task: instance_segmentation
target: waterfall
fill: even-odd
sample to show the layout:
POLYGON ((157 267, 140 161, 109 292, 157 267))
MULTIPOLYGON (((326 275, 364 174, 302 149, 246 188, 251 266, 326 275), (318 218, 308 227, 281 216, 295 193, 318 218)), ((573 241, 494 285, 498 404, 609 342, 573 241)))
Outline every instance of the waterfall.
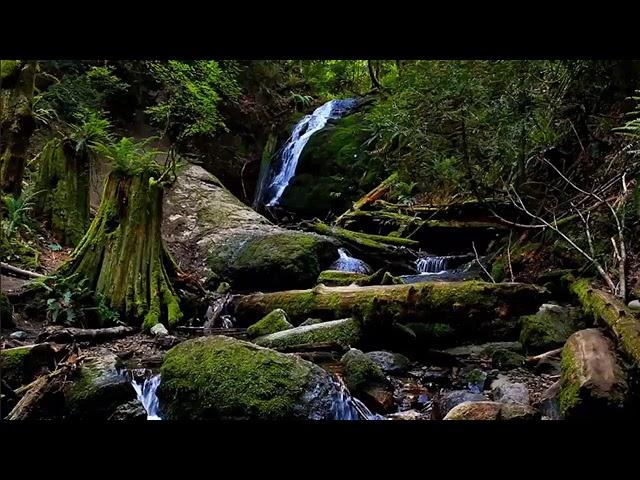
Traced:
POLYGON ((359 400, 351 396, 346 386, 340 377, 334 376, 334 381, 337 391, 333 399, 331 411, 334 420, 385 420, 385 417, 373 413, 359 400))
POLYGON ((367 274, 371 272, 371 267, 361 260, 351 256, 349 254, 345 249, 339 247, 338 251, 339 257, 330 267, 330 269, 335 270, 350 272, 362 273, 367 274))
POLYGON ((142 404, 147 414, 147 420, 161 420, 159 413, 159 402, 156 393, 157 389, 160 384, 160 373, 150 377, 145 374, 144 378, 141 382, 136 378, 135 371, 132 376, 131 383, 136 393, 138 399, 142 404))
POLYGON ((416 268, 418 273, 439 273, 444 271, 447 269, 448 261, 448 256, 422 256, 416 260, 416 268))
POLYGON ((337 119, 341 117, 356 105, 357 101, 353 99, 346 99, 342 100, 332 100, 317 108, 313 113, 302 118, 295 126, 289 139, 282 149, 280 169, 266 189, 258 188, 259 195, 264 195, 268 200, 266 206, 273 206, 277 205, 284 191, 295 174, 300 154, 312 135, 323 128, 329 119, 337 119))

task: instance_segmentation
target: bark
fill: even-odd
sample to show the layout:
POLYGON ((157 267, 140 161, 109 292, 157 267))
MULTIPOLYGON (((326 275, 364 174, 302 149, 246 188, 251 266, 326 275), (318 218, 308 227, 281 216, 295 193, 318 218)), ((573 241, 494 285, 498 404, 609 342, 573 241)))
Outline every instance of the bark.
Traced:
POLYGON ((108 306, 120 312, 125 321, 132 326, 139 326, 142 322, 145 329, 149 329, 159 322, 174 326, 182 316, 178 300, 168 276, 176 274, 176 266, 166 249, 161 236, 160 226, 162 219, 162 187, 151 179, 151 173, 142 173, 134 175, 112 172, 106 182, 100 207, 89 229, 76 248, 69 262, 62 266, 57 275, 68 276, 79 274, 76 278, 88 278, 87 287, 104 297, 108 306))
POLYGON ((36 73, 38 69, 36 61, 29 61, 21 68, 13 96, 10 102, 8 115, 0 128, 2 136, 6 138, 3 150, 0 154, 0 190, 19 198, 22 190, 22 183, 25 166, 25 156, 31 135, 35 129, 35 120, 32 110, 36 73))
POLYGON ((380 90, 381 86, 378 79, 376 71, 374 68, 372 60, 367 60, 367 65, 369 74, 371 81, 373 91, 374 90, 380 90))
POLYGON ((351 212, 359 211, 361 209, 371 204, 379 199, 387 193, 392 185, 396 182, 398 177, 397 172, 391 175, 380 184, 365 195, 353 204, 352 208, 336 219, 336 225, 340 225, 342 221, 343 217, 347 216, 351 212))
POLYGON ((68 328, 50 327, 46 327, 44 331, 38 335, 37 342, 67 343, 78 342, 87 342, 97 343, 103 341, 119 338, 135 333, 136 329, 132 327, 120 326, 115 327, 98 329, 68 328))

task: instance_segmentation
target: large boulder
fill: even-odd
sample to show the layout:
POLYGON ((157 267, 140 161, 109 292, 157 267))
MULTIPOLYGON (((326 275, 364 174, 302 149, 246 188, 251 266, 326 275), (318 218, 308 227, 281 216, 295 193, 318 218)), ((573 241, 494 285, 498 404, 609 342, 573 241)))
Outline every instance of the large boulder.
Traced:
POLYGON ((214 336, 188 340, 171 349, 167 354, 161 369, 162 380, 157 392, 164 418, 172 420, 228 419, 272 420, 285 419, 332 419, 332 403, 338 394, 335 384, 329 374, 321 368, 294 355, 282 354, 244 341, 223 336, 214 336))
POLYGON ((407 357, 401 354, 387 351, 372 351, 365 354, 378 365, 385 373, 392 374, 400 374, 405 372, 409 367, 411 363, 407 357))
POLYGON ((325 236, 288 230, 275 225, 240 201, 221 184, 218 179, 199 166, 189 164, 180 174, 165 196, 162 232, 168 248, 183 269, 197 274, 203 281, 213 284, 222 280, 228 281, 235 289, 276 290, 313 286, 320 272, 326 268, 338 257, 337 248, 333 240, 325 236))
POLYGON ((521 318, 522 327, 520 335, 520 341, 529 353, 540 353, 554 349, 562 346, 570 335, 575 331, 585 326, 581 319, 582 314, 581 309, 574 307, 567 307, 548 303, 542 305, 536 314, 525 316, 521 318))
POLYGON ((352 348, 340 359, 344 367, 344 376, 345 382, 350 392, 361 400, 370 408, 379 412, 389 412, 394 406, 393 389, 380 366, 368 356, 361 351, 352 348))
POLYGON ((259 345, 270 348, 279 349, 290 347, 297 345, 304 345, 313 343, 328 342, 335 343, 344 347, 356 346, 360 343, 362 334, 360 322, 353 318, 337 320, 319 323, 305 326, 301 326, 256 338, 254 342, 259 345))

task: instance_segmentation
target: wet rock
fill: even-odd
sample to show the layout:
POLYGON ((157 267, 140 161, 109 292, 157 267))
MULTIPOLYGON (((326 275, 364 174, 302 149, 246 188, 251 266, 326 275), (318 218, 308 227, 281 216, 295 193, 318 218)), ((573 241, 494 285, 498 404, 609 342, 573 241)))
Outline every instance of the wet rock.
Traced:
POLYGON ((448 369, 436 368, 427 369, 421 377, 421 382, 424 384, 431 385, 446 386, 450 384, 450 372, 448 369))
POLYGON ((150 332, 153 336, 158 337, 163 337, 169 334, 168 330, 166 328, 163 324, 159 323, 158 323, 151 328, 150 332))
POLYGON ((368 356, 361 351, 352 348, 340 359, 344 367, 344 380, 350 392, 373 410, 379 412, 388 412, 393 406, 393 389, 380 366, 368 356))
POLYGON ((582 312, 579 308, 573 307, 565 307, 553 304, 543 304, 536 314, 521 317, 522 328, 520 335, 520 340, 528 353, 540 353, 551 350, 562 346, 569 336, 575 331, 585 326, 581 320, 582 312))
POLYGON ((245 341, 223 336, 213 336, 188 340, 168 351, 161 370, 162 380, 157 392, 161 409, 168 420, 231 419, 279 420, 286 419, 331 419, 333 398, 338 396, 336 385, 328 373, 321 368, 294 355, 283 354, 245 341))
POLYGON ((361 338, 361 327, 359 322, 353 318, 344 319, 324 322, 317 324, 297 327, 267 335, 256 338, 253 343, 269 348, 279 349, 279 348, 323 342, 333 342, 344 347, 357 346, 361 338))
POLYGON ((338 255, 335 241, 325 236, 290 230, 276 226, 240 201, 223 186, 218 179, 197 165, 189 165, 180 174, 165 196, 162 233, 170 251, 186 270, 195 272, 209 284, 217 284, 221 281, 226 281, 234 288, 270 291, 312 287, 321 271, 328 267, 338 255))
POLYGON ((28 334, 26 332, 22 331, 17 331, 10 334, 10 338, 18 340, 23 340, 27 338, 28 336, 28 334))
POLYGON ((64 394, 69 418, 84 420, 104 420, 109 418, 119 406, 136 398, 135 392, 126 377, 117 370, 118 357, 112 354, 108 354, 103 356, 86 360, 82 365, 70 385, 65 389, 64 394))
POLYGON ((640 310, 640 300, 636 300, 633 300, 628 303, 628 307, 633 310, 637 310, 636 311, 640 310))
POLYGON ((393 393, 387 386, 379 385, 369 385, 359 391, 357 397, 369 408, 374 412, 385 413, 392 411, 394 408, 394 398, 393 393))
POLYGON ((557 381, 542 394, 538 402, 533 406, 540 411, 542 415, 542 419, 557 420, 563 419, 560 410, 559 398, 560 388, 560 381, 557 381))
POLYGON ((366 353, 367 356, 377 364, 378 364, 383 371, 388 374, 399 374, 404 372, 410 367, 410 360, 405 356, 401 354, 385 351, 374 351, 366 353))
POLYGON ((107 419, 114 421, 147 421, 147 414, 142 404, 136 399, 121 405, 117 407, 112 415, 107 419))
POLYGON ((413 409, 395 413, 389 415, 389 418, 395 420, 425 420, 424 415, 416 410, 413 409))
POLYGON ((320 323, 324 322, 323 321, 322 319, 314 318, 309 318, 300 324, 299 326, 303 326, 314 325, 320 323))
POLYGON ((491 390, 494 401, 504 403, 516 403, 524 405, 529 405, 529 392, 526 386, 521 383, 512 382, 505 376, 501 376, 491 384, 491 390))
POLYGON ((596 329, 586 329, 574 333, 567 341, 562 352, 560 390, 559 398, 561 414, 566 418, 608 418, 622 415, 628 390, 627 376, 618 359, 614 350, 612 342, 596 329))
POLYGON ((484 401, 478 401, 476 402, 466 402, 459 404, 449 411, 443 420, 536 420, 540 419, 540 413, 531 407, 514 403, 506 404, 498 402, 484 401))
POLYGON ((466 382, 467 388, 471 391, 476 393, 480 393, 484 390, 484 386, 487 378, 487 373, 479 369, 472 369, 464 374, 464 378, 466 382))
POLYGON ((455 390, 453 391, 445 392, 444 394, 437 398, 434 404, 434 417, 440 419, 445 417, 451 409, 460 404, 466 402, 475 402, 489 400, 486 396, 466 390, 455 390))
POLYGON ((256 323, 248 327, 247 332, 250 338, 258 337, 294 328, 292 324, 288 320, 285 311, 281 309, 275 309, 256 323))
POLYGON ((51 347, 47 342, 42 344, 28 345, 0 350, 0 369, 2 380, 14 389, 29 383, 41 374, 51 371, 55 368, 55 355, 51 347))

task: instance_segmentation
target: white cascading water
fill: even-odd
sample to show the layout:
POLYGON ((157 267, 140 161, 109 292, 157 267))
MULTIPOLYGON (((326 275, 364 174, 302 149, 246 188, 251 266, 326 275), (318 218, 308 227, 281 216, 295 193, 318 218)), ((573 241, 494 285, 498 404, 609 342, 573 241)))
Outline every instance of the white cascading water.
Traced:
POLYGON ((372 413, 361 401, 351 396, 346 386, 340 377, 334 376, 334 382, 337 392, 333 400, 331 411, 334 420, 385 420, 386 418, 380 415, 372 413))
POLYGON ((134 375, 131 381, 131 383, 137 395, 138 400, 141 402, 147 414, 147 420, 161 420, 159 413, 159 402, 156 393, 157 389, 160 384, 160 373, 151 377, 146 376, 142 382, 138 382, 134 375))
POLYGON ((361 260, 351 256, 349 254, 345 249, 339 247, 338 251, 339 257, 330 267, 330 269, 335 270, 349 272, 362 273, 367 274, 371 272, 371 267, 361 260))
POLYGON ((448 262, 448 258, 445 256, 422 256, 416 260, 416 266, 417 272, 421 274, 430 273, 440 273, 446 271, 448 262))
POLYGON ((356 100, 352 99, 345 100, 331 100, 315 110, 313 113, 304 117, 298 122, 294 128, 290 138, 282 150, 282 161, 279 173, 273 179, 267 189, 267 195, 272 194, 266 206, 276 206, 284 191, 295 174, 300 154, 312 135, 323 128, 329 119, 337 119, 341 117, 356 104, 356 100))

